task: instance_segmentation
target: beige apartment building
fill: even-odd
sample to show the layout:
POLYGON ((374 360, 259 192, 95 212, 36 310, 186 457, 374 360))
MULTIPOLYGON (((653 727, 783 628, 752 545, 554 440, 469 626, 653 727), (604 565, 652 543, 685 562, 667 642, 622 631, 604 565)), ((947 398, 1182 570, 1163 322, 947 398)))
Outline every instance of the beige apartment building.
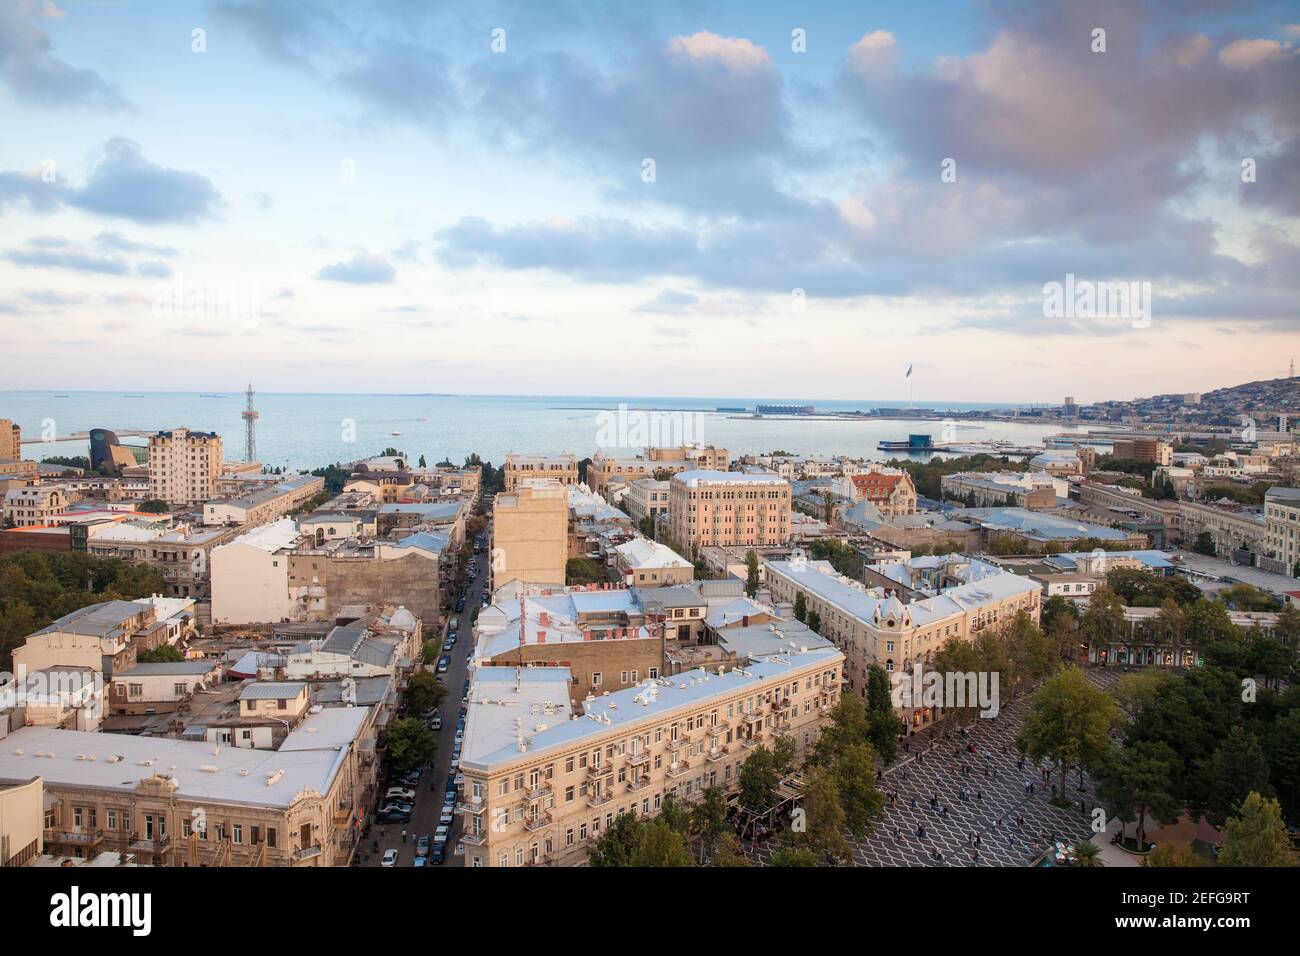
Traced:
MULTIPOLYGON (((866 698, 868 669, 877 664, 889 673, 929 668, 932 657, 950 639, 970 641, 986 628, 1003 626, 1022 611, 1037 623, 1041 608, 1041 587, 1037 581, 972 561, 966 583, 944 589, 936 596, 904 603, 898 597, 885 595, 883 590, 871 590, 835 571, 828 561, 791 560, 766 562, 766 580, 774 602, 794 604, 801 593, 809 613, 816 612, 820 618, 819 633, 844 652, 846 689, 866 698)), ((907 724, 909 733, 921 729, 937 716, 924 707, 898 712, 907 724)))
POLYGON ((5 518, 19 528, 43 525, 53 516, 64 512, 69 505, 80 499, 80 494, 57 485, 37 484, 12 488, 5 493, 3 509, 5 518))
POLYGON ((222 464, 222 438, 214 432, 194 432, 182 428, 151 434, 149 445, 149 497, 180 506, 200 505, 216 495, 217 481, 225 471, 222 464))
POLYGON ((740 767, 754 748, 788 734, 801 758, 816 741, 840 692, 843 655, 833 648, 793 649, 722 673, 691 671, 583 701, 576 719, 567 694, 569 675, 566 668, 478 667, 473 674, 462 761, 465 783, 460 805, 468 867, 561 866, 584 864, 589 847, 624 813, 653 817, 667 794, 690 804, 712 785, 731 793, 738 788, 740 767))
POLYGON ((373 763, 373 753, 362 746, 361 734, 368 718, 369 707, 328 708, 306 716, 275 750, 215 746, 207 742, 24 726, 0 741, 0 786, 25 783, 40 775, 44 785, 42 838, 46 852, 89 858, 107 850, 133 853, 143 862, 168 866, 347 866, 355 850, 363 807, 364 775, 373 763))
POLYGON ((1211 535, 1217 554, 1224 555, 1236 549, 1244 548, 1255 553, 1265 553, 1268 549, 1268 528, 1265 515, 1259 511, 1233 503, 1217 504, 1183 500, 1178 502, 1182 539, 1185 546, 1192 547, 1200 535, 1207 532, 1211 535))
POLYGON ((38 774, 25 782, 0 783, 0 868, 22 866, 32 861, 43 852, 43 781, 38 774))
POLYGON ((1267 555, 1281 564, 1280 572, 1298 577, 1296 569, 1300 564, 1300 488, 1272 487, 1266 492, 1265 501, 1266 535, 1266 547, 1267 555))
POLYGON ((667 480, 656 480, 652 478, 642 478, 631 482, 623 499, 623 507, 633 519, 639 522, 647 518, 657 520, 661 515, 667 516, 669 509, 669 499, 670 485, 667 480))
POLYGON ((21 427, 10 419, 0 419, 0 461, 7 460, 18 460, 22 458, 21 447, 21 427))
POLYGON ((610 481, 617 480, 630 484, 641 479, 653 479, 657 474, 664 480, 674 474, 690 470, 728 471, 731 459, 727 449, 691 444, 678 446, 646 448, 644 455, 630 456, 611 455, 601 451, 594 455, 587 468, 587 484, 595 493, 603 495, 610 481))
POLYGON ((203 508, 203 524, 208 525, 230 525, 257 526, 273 521, 296 509, 324 490, 324 478, 310 475, 299 475, 282 481, 269 487, 254 490, 227 500, 208 501, 203 508))
POLYGON ((917 509, 917 492, 910 476, 904 471, 891 469, 876 468, 844 476, 837 482, 837 490, 844 497, 856 501, 867 501, 887 518, 914 514, 917 509))
POLYGON ((515 490, 496 495, 494 499, 491 550, 491 580, 493 589, 513 579, 531 583, 564 584, 568 551, 568 497, 565 485, 554 481, 533 481, 518 485, 515 490))
POLYGON ((670 481, 669 502, 669 531, 672 541, 689 556, 708 546, 780 546, 786 544, 791 528, 792 495, 790 484, 779 476, 705 470, 681 472, 670 481))
POLYGON ((1157 437, 1135 437, 1124 439, 1116 439, 1113 444, 1112 454, 1115 459, 1143 461, 1162 466, 1172 465, 1173 446, 1157 437))
POLYGON ((533 479, 548 479, 556 481, 563 485, 574 485, 578 483, 578 461, 575 454, 548 455, 508 454, 504 466, 504 488, 508 493, 516 490, 521 482, 533 479))

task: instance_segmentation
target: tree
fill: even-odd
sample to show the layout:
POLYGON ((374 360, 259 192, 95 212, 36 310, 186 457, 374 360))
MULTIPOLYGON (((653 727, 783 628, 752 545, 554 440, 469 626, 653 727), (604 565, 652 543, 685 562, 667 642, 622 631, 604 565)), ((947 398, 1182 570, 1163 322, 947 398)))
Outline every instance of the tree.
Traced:
POLYGON ((906 730, 906 725, 898 716, 893 705, 892 690, 887 672, 879 664, 874 664, 868 669, 867 684, 867 735, 875 751, 886 765, 891 764, 897 755, 898 739, 906 730))
POLYGON ((872 831, 874 821, 883 815, 885 798, 883 793, 875 787, 875 776, 876 766, 875 755, 869 743, 863 742, 852 746, 842 755, 834 771, 838 792, 843 809, 844 824, 856 838, 863 839, 872 831))
POLYGON ((1212 534, 1206 530, 1198 534, 1193 545, 1193 551, 1200 554, 1212 557, 1216 555, 1216 550, 1212 534))
POLYGON ((722 839, 729 831, 726 800, 722 790, 715 786, 709 786, 703 792, 700 799, 692 808, 690 814, 690 827, 699 837, 706 861, 715 862, 722 839))
POLYGON ((717 846, 712 858, 712 866, 722 868, 733 868, 750 867, 750 861, 742 854, 739 841, 734 832, 728 830, 719 835, 717 846))
POLYGON ((158 514, 167 513, 170 509, 168 503, 160 499, 147 499, 137 504, 135 510, 142 513, 154 513, 158 514))
POLYGON ((1105 863, 1101 856, 1101 848, 1091 840, 1084 840, 1074 844, 1072 856, 1076 864, 1082 867, 1091 868, 1104 867, 1105 863))
POLYGON ((1106 585, 1098 587, 1090 596, 1087 609, 1083 612, 1080 623, 1083 634, 1090 642, 1100 645, 1122 642, 1129 632, 1123 613, 1124 606, 1118 595, 1106 585))
POLYGON ((809 761, 813 765, 834 769, 851 747, 868 740, 869 727, 865 705, 857 695, 844 694, 832 709, 825 725, 813 748, 809 761))
POLYGON ((565 574, 567 585, 580 585, 605 582, 607 578, 601 565, 591 559, 583 558, 569 558, 566 562, 565 574))
POLYGON ((779 777, 788 776, 794 769, 797 746, 793 737, 788 734, 781 734, 773 742, 773 763, 779 777))
POLYGON ((1271 796, 1272 792, 1269 783, 1269 767, 1263 750, 1255 736, 1237 725, 1231 731, 1220 747, 1209 757, 1198 761, 1194 768, 1190 784, 1192 809, 1205 815, 1214 826, 1222 826, 1230 814, 1240 807, 1244 799, 1253 792, 1271 796))
POLYGON ((640 821, 633 813, 618 814, 612 823, 606 827, 603 833, 588 850, 589 865, 596 867, 630 867, 639 842, 640 821))
POLYGON ((814 610, 808 612, 806 623, 810 630, 815 632, 819 632, 821 624, 821 619, 818 611, 814 610))
POLYGON ((140 664, 149 663, 171 663, 180 662, 185 659, 181 651, 172 644, 163 644, 153 649, 138 651, 136 657, 136 662, 140 664))
POLYGON ((751 812, 763 813, 771 809, 775 802, 775 794, 779 779, 773 753, 760 743, 741 766, 739 778, 741 804, 751 812))
POLYGON ((438 707, 446 697, 447 689, 432 673, 421 671, 413 674, 409 679, 406 691, 406 704, 409 712, 422 715, 438 707))
POLYGON ((759 564, 758 557, 755 550, 751 548, 746 553, 746 565, 747 569, 746 590, 747 595, 752 598, 756 594, 759 584, 759 564))
POLYGON ((672 829, 685 837, 689 837, 691 826, 691 818, 690 811, 679 802, 674 794, 668 793, 663 798, 657 818, 663 821, 672 829))
POLYGON ((776 867, 815 867, 820 864, 817 855, 809 850, 793 847, 786 847, 775 852, 772 857, 771 866, 776 867))
POLYGON ((1228 819, 1223 831, 1224 837, 1218 857, 1220 864, 1226 866, 1281 867, 1294 865, 1286 826, 1282 820, 1280 806, 1276 799, 1266 799, 1257 793, 1250 793, 1243 802, 1238 815, 1228 819))
POLYGON ((385 736, 386 744, 386 759, 391 770, 399 774, 424 765, 432 761, 436 748, 436 740, 422 720, 407 717, 393 720, 389 723, 385 736))
POLYGON ((1206 866, 1206 861, 1195 852, 1189 844, 1175 843, 1164 843, 1153 848, 1143 861, 1143 865, 1147 867, 1178 867, 1185 868, 1206 866))
POLYGON ((1265 733, 1263 744, 1270 768, 1270 781, 1283 810, 1284 818, 1290 820, 1300 819, 1300 708, 1294 708, 1285 715, 1270 722, 1265 733))
POLYGON ((797 620, 802 623, 806 622, 807 613, 806 598, 803 592, 800 591, 796 593, 793 610, 794 615, 797 620))
POLYGON ((1146 822, 1149 815, 1161 823, 1172 823, 1183 812, 1183 802, 1177 797, 1176 780, 1181 771, 1179 756, 1164 742, 1140 741, 1130 746, 1115 748, 1099 769, 1097 791, 1098 797, 1111 813, 1125 823, 1136 819, 1138 823, 1137 836, 1140 848, 1146 845, 1146 822))
POLYGON ((693 867, 694 861, 684 835, 671 827, 660 816, 640 823, 637 846, 630 862, 630 866, 659 868, 672 867, 693 867))
POLYGON ((1110 732, 1121 721, 1117 706, 1109 696, 1088 682, 1080 668, 1068 666, 1043 684, 1030 699, 1029 707, 1016 742, 1018 749, 1036 761, 1046 759, 1057 765, 1063 797, 1066 768, 1076 765, 1083 771, 1095 768, 1111 749, 1110 732))
POLYGON ((425 455, 421 454, 418 460, 418 467, 423 470, 427 468, 426 460, 425 455))
POLYGON ((822 855, 838 861, 848 855, 848 845, 843 833, 847 821, 835 774, 828 769, 815 767, 806 774, 802 805, 806 827, 797 837, 810 848, 822 855))
POLYGON ((1144 669, 1123 675, 1111 691, 1120 709, 1131 722, 1136 722, 1144 711, 1176 678, 1170 672, 1156 669, 1144 669))

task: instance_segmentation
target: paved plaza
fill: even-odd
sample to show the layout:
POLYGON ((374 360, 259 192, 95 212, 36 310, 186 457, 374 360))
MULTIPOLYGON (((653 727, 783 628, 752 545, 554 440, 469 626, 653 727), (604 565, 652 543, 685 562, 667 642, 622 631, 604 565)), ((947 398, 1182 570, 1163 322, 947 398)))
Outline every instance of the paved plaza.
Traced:
MULTIPOLYGON (((926 739, 910 738, 910 752, 901 752, 894 765, 885 771, 877 786, 887 794, 884 816, 865 840, 850 839, 855 866, 1023 866, 1034 864, 1054 840, 1073 841, 1091 838, 1100 845, 1108 838, 1091 831, 1091 810, 1096 804, 1092 782, 1085 773, 1082 790, 1077 772, 1070 773, 1064 796, 1076 805, 1071 811, 1051 805, 1052 785, 1061 785, 1053 771, 1048 778, 1027 758, 1021 767, 1013 742, 1028 704, 1027 695, 1004 707, 997 718, 975 720, 964 736, 952 728, 945 737, 926 739), (1026 783, 1034 785, 1032 794, 1026 791, 1026 783)), ((1088 670, 1089 681, 1107 687, 1120 677, 1116 671, 1088 670)), ((776 844, 768 843, 749 850, 752 856, 766 864, 776 844)))

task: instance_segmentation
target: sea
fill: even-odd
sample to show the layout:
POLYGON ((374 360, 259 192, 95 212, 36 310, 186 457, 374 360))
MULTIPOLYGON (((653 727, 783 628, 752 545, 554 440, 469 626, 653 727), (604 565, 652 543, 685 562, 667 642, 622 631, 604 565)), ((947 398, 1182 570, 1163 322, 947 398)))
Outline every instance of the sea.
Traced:
MULTIPOLYGON (((671 445, 689 441, 726 447, 734 456, 780 450, 796 454, 844 454, 881 461, 898 455, 877 450, 881 440, 904 440, 911 434, 930 434, 934 441, 981 442, 1008 441, 1021 446, 1041 445, 1044 435, 1070 430, 1060 424, 985 420, 944 424, 940 421, 752 416, 755 405, 769 400, 750 398, 441 395, 437 394, 321 394, 259 392, 255 394, 257 460, 270 467, 307 469, 374 456, 392 446, 415 461, 423 454, 429 466, 446 459, 459 465, 472 453, 499 465, 509 452, 546 453, 571 452, 583 459, 601 449, 635 450, 647 445, 671 445)), ((244 393, 57 391, 0 391, 0 415, 22 426, 25 458, 86 455, 88 441, 57 439, 98 427, 123 432, 184 428, 221 434, 226 461, 245 458, 244 393)), ((897 400, 809 401, 818 415, 903 407, 897 400)), ((914 405, 942 412, 987 411, 1008 405, 919 402, 914 405)), ((123 444, 147 445, 147 437, 120 435, 123 444)))

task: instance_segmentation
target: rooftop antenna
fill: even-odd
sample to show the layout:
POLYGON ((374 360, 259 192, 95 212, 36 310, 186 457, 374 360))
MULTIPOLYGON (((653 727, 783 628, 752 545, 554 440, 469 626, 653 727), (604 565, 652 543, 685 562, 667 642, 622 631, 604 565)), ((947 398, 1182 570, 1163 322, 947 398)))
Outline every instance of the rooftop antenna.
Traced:
POLYGON ((251 462, 257 461, 256 448, 255 423, 259 416, 254 406, 254 393, 250 381, 246 394, 247 403, 246 409, 240 414, 245 423, 246 439, 246 461, 251 462))

